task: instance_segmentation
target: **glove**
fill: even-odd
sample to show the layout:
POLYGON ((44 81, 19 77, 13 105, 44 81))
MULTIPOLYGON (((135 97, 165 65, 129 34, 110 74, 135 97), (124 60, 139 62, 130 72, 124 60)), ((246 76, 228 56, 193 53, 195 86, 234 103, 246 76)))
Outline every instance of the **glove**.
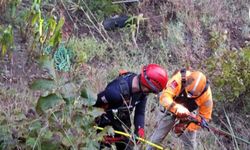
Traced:
POLYGON ((207 128, 209 130, 208 124, 206 120, 204 119, 205 118, 199 115, 196 116, 196 117, 198 121, 198 125, 202 127, 203 128, 207 128))
POLYGON ((207 128, 209 130, 208 124, 206 120, 204 119, 205 118, 199 115, 195 115, 191 113, 189 117, 190 119, 189 120, 194 123, 202 127, 203 128, 207 128))
POLYGON ((139 128, 138 131, 138 135, 139 137, 144 139, 145 137, 145 135, 144 128, 139 128))
POLYGON ((172 104, 171 105, 169 110, 176 115, 177 118, 184 118, 189 116, 190 114, 189 110, 182 105, 174 103, 172 104))
POLYGON ((176 135, 179 136, 184 132, 187 127, 187 124, 185 123, 179 123, 175 125, 173 129, 174 133, 178 134, 176 135))
MULTIPOLYGON (((145 138, 145 135, 144 128, 139 127, 137 132, 137 136, 143 139, 145 138)), ((136 140, 136 144, 140 144, 140 140, 136 140)))

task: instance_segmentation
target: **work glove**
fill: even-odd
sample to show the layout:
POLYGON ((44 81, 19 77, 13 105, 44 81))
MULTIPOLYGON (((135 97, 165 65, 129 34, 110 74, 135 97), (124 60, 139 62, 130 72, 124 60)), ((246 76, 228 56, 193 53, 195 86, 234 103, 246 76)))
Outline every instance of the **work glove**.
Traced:
MULTIPOLYGON (((141 138, 144 139, 145 137, 145 133, 144 128, 139 127, 136 135, 141 138)), ((136 139, 136 144, 140 144, 140 140, 136 139)))
POLYGON ((178 135, 176 136, 179 136, 184 132, 187 127, 187 124, 185 123, 179 122, 181 123, 176 124, 173 129, 174 133, 178 135))
POLYGON ((190 113, 190 114, 187 118, 183 118, 180 120, 185 121, 189 121, 194 123, 198 125, 203 128, 207 128, 209 130, 208 124, 204 117, 200 116, 201 115, 196 115, 192 113, 190 113))
POLYGON ((207 128, 208 130, 208 124, 206 120, 204 119, 205 118, 199 115, 193 115, 192 113, 192 117, 196 117, 195 118, 197 121, 197 123, 195 123, 203 128, 207 128))
POLYGON ((177 118, 184 118, 189 116, 190 115, 190 111, 182 105, 178 104, 174 104, 173 109, 172 107, 172 111, 170 110, 172 112, 176 115, 177 118))
POLYGON ((145 137, 145 135, 144 128, 139 128, 138 131, 138 135, 139 137, 144 139, 145 137))

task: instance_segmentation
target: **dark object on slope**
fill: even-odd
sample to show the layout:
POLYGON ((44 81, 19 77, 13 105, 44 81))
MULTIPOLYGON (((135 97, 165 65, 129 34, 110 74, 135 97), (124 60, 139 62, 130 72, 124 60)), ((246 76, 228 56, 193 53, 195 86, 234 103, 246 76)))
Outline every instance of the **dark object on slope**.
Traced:
POLYGON ((103 24, 105 30, 113 30, 117 28, 122 28, 124 27, 129 23, 127 22, 130 17, 129 16, 125 16, 125 15, 123 16, 117 16, 108 18, 104 20, 102 24, 103 24))

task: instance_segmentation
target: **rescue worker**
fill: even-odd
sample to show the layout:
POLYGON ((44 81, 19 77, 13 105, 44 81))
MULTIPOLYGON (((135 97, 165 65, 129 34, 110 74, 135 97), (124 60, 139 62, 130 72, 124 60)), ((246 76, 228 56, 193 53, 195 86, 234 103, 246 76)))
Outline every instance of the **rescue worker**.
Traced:
MULTIPOLYGON (((152 134, 150 139, 152 143, 160 144, 172 129, 180 137, 183 142, 185 150, 196 149, 196 131, 201 127, 206 127, 207 123, 211 118, 212 110, 213 106, 212 95, 209 83, 206 77, 202 72, 193 70, 182 69, 174 74, 170 80, 168 81, 167 86, 162 92, 160 96, 160 101, 161 107, 159 111, 157 126, 152 134), (193 120, 199 121, 197 123, 191 122, 193 120), (193 113, 196 112, 196 114, 193 113)), ((147 146, 147 150, 153 149, 153 147, 147 146)))
MULTIPOLYGON (((125 72, 120 74, 120 76, 115 79, 108 84, 104 91, 100 92, 97 96, 97 100, 94 106, 104 108, 106 113, 101 116, 96 122, 100 127, 104 127, 108 125, 112 126, 114 130, 126 132, 127 131, 131 132, 130 128, 131 124, 130 115, 134 108, 135 108, 134 120, 135 132, 136 135, 144 139, 144 129, 145 109, 147 100, 147 96, 149 93, 153 93, 157 94, 163 90, 166 86, 168 79, 167 73, 162 67, 157 64, 150 64, 143 67, 140 74, 129 72, 125 72)), ((106 136, 104 139, 106 144, 115 143, 118 150, 132 149, 132 144, 133 142, 129 139, 120 135, 116 135, 113 137, 106 136)))

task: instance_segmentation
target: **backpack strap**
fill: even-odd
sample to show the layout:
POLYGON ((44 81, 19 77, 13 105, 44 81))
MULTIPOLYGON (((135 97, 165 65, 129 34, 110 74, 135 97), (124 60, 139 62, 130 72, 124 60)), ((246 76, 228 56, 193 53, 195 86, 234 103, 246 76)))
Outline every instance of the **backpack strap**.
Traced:
POLYGON ((186 98, 186 95, 187 97, 186 92, 184 92, 184 90, 186 86, 186 68, 182 68, 180 71, 181 75, 181 93, 183 93, 186 98))
POLYGON ((119 84, 121 92, 122 95, 125 100, 128 100, 130 97, 129 86, 126 80, 122 77, 120 80, 119 84))
POLYGON ((130 72, 125 71, 122 73, 120 73, 118 79, 119 77, 119 85, 121 92, 122 95, 125 100, 131 99, 130 98, 130 91, 128 83, 125 79, 127 77, 132 75, 132 73, 130 72))

